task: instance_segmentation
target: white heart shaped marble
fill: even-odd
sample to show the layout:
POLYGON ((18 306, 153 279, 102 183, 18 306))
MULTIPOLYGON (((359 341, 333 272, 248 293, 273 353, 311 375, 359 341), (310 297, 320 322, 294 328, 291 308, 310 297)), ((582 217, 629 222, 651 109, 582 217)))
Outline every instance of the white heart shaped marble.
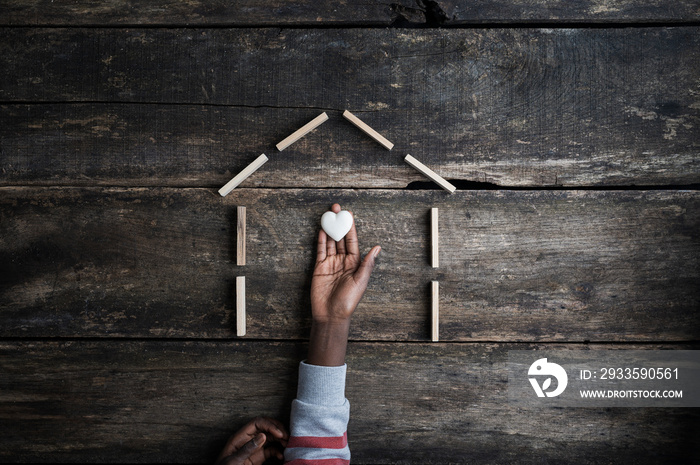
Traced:
POLYGON ((350 212, 343 210, 341 210, 338 214, 331 211, 324 213, 321 219, 321 225, 326 234, 336 241, 340 241, 350 230, 353 224, 353 218, 350 212))

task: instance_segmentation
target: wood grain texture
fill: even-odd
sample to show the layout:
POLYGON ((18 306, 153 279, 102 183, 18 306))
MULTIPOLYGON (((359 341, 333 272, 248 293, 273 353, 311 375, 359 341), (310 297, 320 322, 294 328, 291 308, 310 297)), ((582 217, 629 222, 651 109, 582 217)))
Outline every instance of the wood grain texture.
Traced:
POLYGON ((458 0, 371 2, 156 0, 70 1, 0 0, 0 327, 0 462, 213 462, 227 436, 257 414, 287 419, 310 324, 309 284, 319 217, 334 201, 355 212, 363 252, 380 243, 384 250, 352 327, 347 395, 352 404, 349 434, 354 463, 700 463, 698 409, 525 409, 507 404, 506 352, 512 349, 700 349, 700 191, 678 189, 700 185, 700 0, 528 1, 458 0), (545 187, 668 186, 669 191, 461 191, 448 199, 444 192, 394 190, 425 179, 402 162, 408 152, 463 189, 479 186, 454 181, 478 181, 503 186, 545 187), (323 111, 331 120, 279 155, 224 200, 215 191, 258 155, 323 111), (347 107, 397 144, 393 156, 348 125, 340 115, 347 107), (432 269, 430 207, 442 208, 440 269, 432 269), (236 205, 248 205, 248 265, 241 267, 236 205), (441 342, 431 342, 431 282, 440 282, 441 342), (506 24, 496 28, 436 29, 465 24, 506 24), (427 26, 431 29, 379 29, 386 26, 427 26), (246 274, 247 290, 235 289, 246 274))
MULTIPOLYGON (((258 413, 276 417, 287 423, 290 403, 294 396, 298 363, 306 354, 301 343, 284 342, 124 341, 69 341, 39 342, 1 341, 0 346, 0 424, 0 461, 121 462, 212 462, 228 435, 258 413)), ((352 405, 348 436, 355 464, 391 463, 424 464, 447 463, 599 463, 623 456, 630 463, 692 463, 700 459, 697 443, 699 409, 645 408, 518 408, 508 405, 506 363, 508 350, 557 349, 641 348, 637 346, 482 344, 407 344, 351 343, 348 349, 348 374, 346 394, 352 405)), ((643 345, 643 349, 679 346, 643 345)))
MULTIPOLYGON (((418 0, 409 0, 357 2, 353 1, 328 2, 289 0, 262 1, 256 0, 238 0, 234 2, 219 2, 211 0, 187 0, 174 2, 167 0, 113 0, 96 5, 88 0, 68 2, 53 2, 49 0, 2 0, 3 14, 0 18, 0 25, 25 26, 45 25, 66 26, 94 25, 101 26, 139 25, 170 26, 279 26, 288 25, 327 26, 388 25, 400 18, 419 24, 426 21, 425 9, 418 0)), ((670 4, 671 11, 677 8, 670 4)))
POLYGON ((88 0, 65 2, 55 2, 48 0, 2 0, 3 14, 0 18, 0 25, 26 26, 41 25, 69 26, 84 25, 171 25, 243 26, 318 25, 327 26, 411 24, 437 26, 480 23, 584 22, 603 23, 678 22, 697 21, 700 17, 697 0, 649 0, 642 2, 631 0, 596 0, 584 2, 571 0, 559 2, 520 0, 505 2, 490 0, 446 0, 430 1, 408 0, 360 2, 322 2, 307 0, 260 1, 248 0, 224 3, 207 0, 168 1, 114 0, 96 5, 88 0))
POLYGON ((320 217, 335 202, 354 212, 362 254, 378 243, 383 249, 366 294, 357 310, 351 334, 354 340, 430 341, 430 280, 441 283, 441 341, 698 341, 700 322, 700 194, 696 191, 459 191, 452 196, 442 191, 240 189, 223 199, 212 189, 128 188, 1 188, 0 199, 0 311, 3 316, 0 337, 199 337, 228 338, 234 334, 235 298, 232 292, 235 275, 247 275, 248 332, 260 338, 305 338, 310 327, 309 286, 320 217), (235 219, 236 205, 247 205, 247 236, 256 248, 248 254, 245 272, 234 265, 236 248, 235 219), (433 270, 430 261, 430 220, 426 212, 432 207, 441 208, 441 267, 433 270))
POLYGON ((277 157, 271 175, 250 180, 259 187, 401 187, 424 178, 401 164, 401 156, 410 153, 449 180, 489 182, 504 186, 552 186, 682 185, 700 183, 700 36, 695 28, 401 30, 349 29, 337 30, 219 29, 197 30, 107 29, 10 29, 0 30, 0 68, 9 71, 0 75, 0 136, 2 184, 156 185, 221 186, 260 152, 272 153, 275 143, 324 110, 332 119, 277 157), (388 153, 342 120, 341 113, 348 107, 397 145, 388 153))
POLYGON ((425 2, 428 6, 426 13, 427 20, 442 25, 452 25, 482 23, 549 23, 575 22, 598 23, 640 23, 661 21, 672 23, 697 21, 700 17, 700 5, 697 0, 682 0, 677 3, 660 0, 650 0, 642 2, 631 0, 614 1, 604 0, 556 2, 542 1, 519 0, 504 2, 496 2, 489 0, 439 0, 432 2, 425 2))

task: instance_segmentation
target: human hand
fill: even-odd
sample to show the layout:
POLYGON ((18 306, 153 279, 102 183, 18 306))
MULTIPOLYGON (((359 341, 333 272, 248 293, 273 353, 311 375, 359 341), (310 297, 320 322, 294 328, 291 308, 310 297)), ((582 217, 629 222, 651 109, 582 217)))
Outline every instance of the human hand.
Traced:
POLYGON ((280 421, 265 417, 258 417, 252 420, 232 436, 228 441, 217 460, 216 465, 261 465, 268 459, 273 457, 283 460, 282 451, 273 444, 278 442, 282 447, 286 447, 289 435, 280 421))
MULTIPOLYGON (((311 284, 311 303, 313 320, 309 344, 308 364, 323 366, 340 366, 344 364, 350 323, 350 319, 365 291, 375 264, 375 260, 381 249, 378 245, 373 247, 363 261, 360 256, 356 228, 354 222, 347 235, 337 242, 328 237, 323 229, 318 233, 317 256, 311 284)), ((332 211, 336 213, 341 211, 340 204, 333 204, 332 211)))
MULTIPOLYGON (((374 246, 362 261, 360 255, 356 228, 353 219, 353 224, 350 230, 344 238, 337 242, 328 236, 322 228, 319 233, 317 247, 317 256, 311 284, 311 305, 314 322, 323 323, 342 323, 349 320, 365 291, 375 264, 375 260, 381 249, 379 246, 374 246)), ((333 213, 339 213, 342 209, 337 203, 332 206, 333 213)))

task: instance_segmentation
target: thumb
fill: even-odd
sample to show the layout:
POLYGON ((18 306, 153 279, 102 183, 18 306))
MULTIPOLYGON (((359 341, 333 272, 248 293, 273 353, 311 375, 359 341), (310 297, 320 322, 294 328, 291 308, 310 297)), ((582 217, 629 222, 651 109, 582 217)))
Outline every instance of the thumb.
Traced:
POLYGON ((381 246, 374 246, 366 256, 355 273, 355 277, 356 281, 366 287, 369 281, 370 276, 374 268, 376 259, 381 250, 381 246))
POLYGON ((246 460, 250 458, 254 453, 261 449, 266 441, 266 437, 264 433, 259 433, 259 434, 242 446, 240 449, 230 456, 227 462, 229 465, 240 464, 244 464, 246 460))

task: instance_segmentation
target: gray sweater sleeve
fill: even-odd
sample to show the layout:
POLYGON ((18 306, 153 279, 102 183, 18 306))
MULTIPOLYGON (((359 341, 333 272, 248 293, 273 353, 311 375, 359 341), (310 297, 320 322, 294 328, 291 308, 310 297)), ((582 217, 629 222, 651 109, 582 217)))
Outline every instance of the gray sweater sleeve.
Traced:
POLYGON ((297 397, 292 404, 290 424, 290 440, 285 452, 285 462, 292 464, 312 464, 323 459, 323 464, 349 464, 350 456, 346 434, 349 417, 349 402, 345 397, 345 380, 347 366, 329 367, 311 365, 301 362, 299 368, 299 379, 297 397))

